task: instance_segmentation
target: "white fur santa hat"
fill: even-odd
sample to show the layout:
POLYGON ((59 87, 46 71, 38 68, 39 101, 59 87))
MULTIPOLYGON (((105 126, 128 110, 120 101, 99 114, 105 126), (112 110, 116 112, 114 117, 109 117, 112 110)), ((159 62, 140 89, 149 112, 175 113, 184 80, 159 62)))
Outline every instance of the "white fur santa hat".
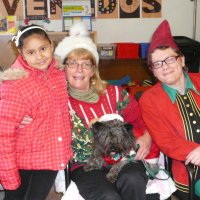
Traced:
POLYGON ((70 27, 70 31, 69 35, 71 36, 65 37, 60 43, 59 41, 58 45, 55 50, 55 55, 60 57, 62 63, 64 60, 71 51, 76 49, 81 48, 85 49, 92 53, 96 61, 96 64, 98 64, 99 60, 99 56, 97 51, 97 47, 89 36, 89 33, 85 24, 81 22, 76 22, 78 23, 73 24, 71 28, 70 27))
POLYGON ((119 114, 113 113, 111 114, 106 114, 101 117, 99 121, 101 122, 115 120, 115 119, 123 122, 124 120, 119 114))

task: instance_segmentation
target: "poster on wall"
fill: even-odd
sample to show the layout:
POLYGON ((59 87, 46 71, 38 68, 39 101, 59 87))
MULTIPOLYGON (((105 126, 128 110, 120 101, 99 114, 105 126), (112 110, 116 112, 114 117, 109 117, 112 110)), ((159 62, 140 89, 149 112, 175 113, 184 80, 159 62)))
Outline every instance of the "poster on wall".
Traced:
POLYGON ((4 33, 8 34, 11 33, 16 33, 17 29, 16 24, 16 16, 0 16, 0 34, 4 34, 4 33))
POLYGON ((49 18, 49 10, 50 4, 49 6, 49 1, 43 0, 37 1, 39 0, 24 0, 24 6, 25 14, 25 18, 31 20, 44 20, 48 18, 49 18))
POLYGON ((140 0, 129 1, 129 2, 126 0, 119 0, 119 6, 120 10, 119 14, 119 18, 140 18, 140 0))
POLYGON ((23 0, 11 0, 13 1, 7 0, 1 0, 0 3, 0 16, 16 16, 17 18, 18 19, 23 17, 23 0))
POLYGON ((161 17, 162 5, 162 0, 143 0, 142 3, 142 17, 145 18, 159 18, 161 17))
POLYGON ((92 30, 91 15, 91 4, 90 0, 72 0, 74 1, 67 0, 63 0, 62 3, 62 11, 63 27, 63 31, 68 31, 72 24, 81 21, 83 22, 87 25, 88 29, 88 30, 92 30))
POLYGON ((118 18, 118 7, 119 3, 118 0, 97 0, 97 18, 101 19, 112 18, 118 18))
POLYGON ((75 0, 71 1, 67 0, 63 0, 62 3, 62 12, 63 16, 67 16, 71 17, 76 16, 91 16, 91 5, 90 0, 83 0, 85 1, 79 0, 75 0))

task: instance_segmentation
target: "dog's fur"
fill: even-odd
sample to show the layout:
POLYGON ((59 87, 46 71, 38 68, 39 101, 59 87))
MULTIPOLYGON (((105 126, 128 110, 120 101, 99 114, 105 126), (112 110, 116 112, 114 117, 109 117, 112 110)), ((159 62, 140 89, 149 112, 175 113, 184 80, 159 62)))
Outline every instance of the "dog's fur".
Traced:
POLYGON ((94 123, 91 128, 92 131, 94 136, 93 148, 94 148, 93 154, 89 159, 87 165, 83 167, 85 171, 90 171, 96 169, 100 169, 106 164, 104 160, 104 156, 109 156, 113 153, 117 153, 123 157, 123 159, 116 163, 111 166, 110 170, 107 175, 107 179, 111 182, 115 182, 117 179, 118 174, 124 165, 128 163, 129 161, 125 159, 124 158, 129 155, 130 151, 135 148, 135 139, 133 133, 133 127, 131 124, 120 121, 120 120, 115 119, 110 121, 98 122, 94 123))

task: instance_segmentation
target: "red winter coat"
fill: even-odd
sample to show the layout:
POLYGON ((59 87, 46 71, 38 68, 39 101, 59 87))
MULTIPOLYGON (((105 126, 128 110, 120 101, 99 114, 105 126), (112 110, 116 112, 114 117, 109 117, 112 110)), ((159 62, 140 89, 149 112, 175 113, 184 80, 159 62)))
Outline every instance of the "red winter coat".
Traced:
POLYGON ((68 100, 65 75, 57 66, 55 60, 52 61, 48 70, 44 71, 31 68, 24 62, 21 56, 19 56, 14 65, 9 69, 3 72, 0 78, 3 83, 0 88, 0 171, 0 181, 4 188, 11 190, 16 189, 20 184, 19 169, 34 170, 38 170, 42 169, 49 170, 59 170, 65 168, 72 155, 70 144, 71 142, 71 131, 69 123, 68 100), (19 128, 19 124, 25 115, 30 116, 33 120, 32 124, 27 125, 23 128, 19 128))

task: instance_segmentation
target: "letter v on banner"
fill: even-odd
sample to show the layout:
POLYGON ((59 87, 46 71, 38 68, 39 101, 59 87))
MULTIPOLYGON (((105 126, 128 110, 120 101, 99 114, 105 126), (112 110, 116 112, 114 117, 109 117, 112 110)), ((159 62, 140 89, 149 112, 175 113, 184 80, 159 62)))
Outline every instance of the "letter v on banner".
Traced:
POLYGON ((13 0, 12 2, 12 6, 10 5, 9 0, 3 0, 3 3, 8 14, 9 15, 15 15, 16 9, 17 9, 17 5, 19 2, 19 0, 13 0))

